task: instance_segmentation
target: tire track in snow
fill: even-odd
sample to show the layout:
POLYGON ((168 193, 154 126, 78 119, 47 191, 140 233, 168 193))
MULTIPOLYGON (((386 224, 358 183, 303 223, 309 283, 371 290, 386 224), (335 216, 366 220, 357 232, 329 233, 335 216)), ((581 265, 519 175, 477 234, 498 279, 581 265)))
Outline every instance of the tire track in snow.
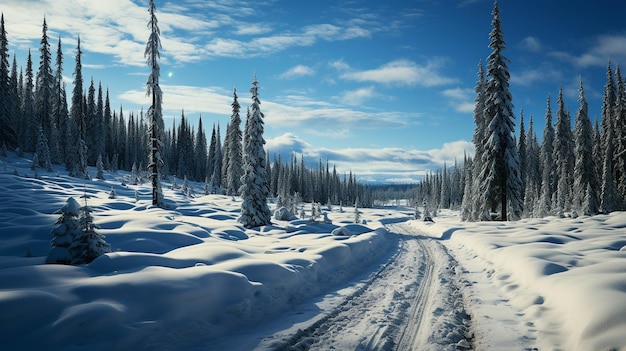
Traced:
POLYGON ((433 285, 433 275, 434 261, 430 249, 426 246, 422 240, 416 240, 421 249, 424 254, 424 261, 420 267, 420 275, 420 283, 410 309, 409 318, 403 329, 395 348, 395 351, 418 350, 424 338, 428 338, 420 327, 425 317, 425 308, 429 301, 429 291, 433 285))
POLYGON ((363 286, 354 293, 346 298, 342 304, 308 327, 299 331, 290 338, 275 346, 275 350, 376 350, 384 351, 437 350, 466 350, 471 348, 466 336, 469 325, 468 318, 463 309, 457 286, 453 284, 455 263, 440 244, 422 236, 409 226, 398 224, 387 227, 399 237, 399 248, 394 257, 363 286))

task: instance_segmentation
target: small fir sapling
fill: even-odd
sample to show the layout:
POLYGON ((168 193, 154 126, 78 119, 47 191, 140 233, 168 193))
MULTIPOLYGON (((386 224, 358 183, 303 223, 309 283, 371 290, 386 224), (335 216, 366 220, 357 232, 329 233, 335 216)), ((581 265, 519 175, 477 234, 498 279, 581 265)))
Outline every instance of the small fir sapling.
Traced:
POLYGON ((80 208, 81 215, 79 220, 80 222, 80 229, 69 248, 70 253, 72 257, 72 264, 78 265, 83 264, 88 264, 98 257, 106 253, 111 251, 110 245, 105 241, 104 236, 96 231, 97 227, 93 222, 92 210, 87 203, 87 195, 85 195, 85 205, 80 208))
POLYGON ((417 205, 415 205, 414 214, 414 219, 416 220, 421 218, 421 214, 417 205))
POLYGON ((104 180, 104 166, 101 154, 99 154, 97 160, 96 165, 97 169, 97 173, 96 178, 100 180, 104 180))
POLYGON ((72 261, 72 257, 69 249, 76 237, 80 232, 80 224, 79 220, 80 212, 80 206, 74 198, 70 197, 66 202, 62 208, 55 212, 61 215, 56 222, 57 226, 52 231, 51 247, 48 255, 46 259, 46 263, 70 264, 72 261))
POLYGON ((211 194, 210 186, 209 182, 209 178, 207 175, 205 178, 205 182, 203 188, 204 194, 207 195, 211 194))
POLYGON ((33 154, 33 158, 32 160, 30 169, 34 171, 38 168, 39 162, 39 158, 37 153, 36 152, 33 154))

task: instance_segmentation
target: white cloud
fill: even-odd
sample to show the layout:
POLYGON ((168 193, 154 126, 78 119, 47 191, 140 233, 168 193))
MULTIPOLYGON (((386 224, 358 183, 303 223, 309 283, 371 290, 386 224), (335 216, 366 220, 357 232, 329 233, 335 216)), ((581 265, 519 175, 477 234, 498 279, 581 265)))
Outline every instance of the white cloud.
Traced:
MULTIPOLYGON (((266 100, 262 101, 266 124, 296 128, 301 127, 327 129, 330 124, 337 130, 360 128, 366 129, 377 128, 395 128, 406 126, 409 121, 416 121, 422 116, 418 113, 390 112, 381 112, 363 111, 313 100, 309 97, 290 95, 280 102, 266 100)), ((209 113, 223 116, 231 114, 232 92, 218 87, 200 87, 162 84, 164 94, 163 109, 165 114, 178 114, 183 110, 190 113, 209 113)), ((137 106, 149 106, 149 101, 143 89, 132 89, 117 96, 122 101, 137 106)))
MULTIPOLYGON (((232 97, 227 92, 220 88, 212 87, 198 87, 174 85, 161 85, 164 97, 163 102, 163 110, 167 112, 177 114, 183 110, 190 113, 210 113, 224 115, 230 114, 230 105, 232 102, 232 97)), ((121 94, 118 98, 122 101, 141 106, 147 106, 151 103, 144 90, 130 90, 121 94)))
POLYGON ((343 92, 339 98, 339 100, 343 103, 354 106, 361 105, 366 101, 371 99, 377 95, 373 87, 364 87, 366 88, 361 88, 354 90, 343 92))
POLYGON ((606 66, 609 59, 617 61, 626 61, 626 34, 622 34, 620 35, 604 35, 596 37, 595 42, 587 46, 589 49, 584 53, 577 55, 564 52, 553 52, 549 54, 563 60, 568 61, 579 67, 599 66, 600 67, 606 66))
POLYGON ((310 76, 314 74, 315 72, 312 68, 304 65, 298 65, 289 69, 280 75, 280 78, 287 79, 291 79, 306 76, 310 76))
POLYGON ((474 93, 473 89, 464 89, 457 87, 456 88, 452 88, 442 91, 442 95, 449 99, 449 104, 453 107, 455 111, 462 113, 470 113, 474 112, 475 104, 473 101, 474 97, 474 93))
POLYGON ((272 29, 269 25, 260 23, 245 23, 247 24, 242 24, 237 27, 235 34, 240 35, 259 35, 268 33, 272 31, 272 29))
POLYGON ((450 78, 443 76, 438 72, 442 65, 440 60, 432 60, 421 66, 410 60, 405 60, 401 59, 390 62, 374 69, 358 71, 349 69, 349 67, 340 61, 333 64, 336 67, 346 71, 340 77, 344 79, 365 82, 372 82, 386 84, 432 87, 450 84, 456 82, 456 79, 450 78))
MULTIPOLYGON (((372 31, 363 24, 345 23, 333 24, 329 23, 313 24, 277 33, 268 23, 251 21, 248 17, 257 13, 253 8, 239 3, 212 3, 188 1, 176 3, 167 3, 157 9, 163 47, 161 54, 164 61, 170 60, 174 63, 192 62, 213 57, 251 57, 277 53, 292 47, 310 46, 320 41, 338 41, 370 36, 372 31), (204 17, 207 7, 212 9, 209 17, 204 17), (235 5, 237 10, 231 11, 235 5)), ((110 0, 103 2, 76 0, 28 0, 5 0, 2 5, 7 27, 10 28, 10 44, 23 49, 36 46, 41 36, 41 25, 45 14, 49 27, 48 33, 51 38, 62 37, 64 43, 81 35, 83 50, 115 56, 119 65, 144 66, 143 50, 149 33, 146 25, 148 18, 146 3, 129 0, 110 0)), ((270 4, 258 4, 254 6, 270 6, 270 4)))
POLYGON ((561 81, 563 78, 561 72, 557 70, 547 66, 542 66, 542 67, 524 70, 520 72, 515 71, 511 73, 510 81, 513 84, 525 86, 531 86, 536 83, 539 82, 561 81))
POLYGON ((543 45, 542 44, 538 38, 532 36, 528 36, 521 41, 520 45, 522 48, 531 52, 535 52, 535 53, 539 52, 543 49, 543 45))

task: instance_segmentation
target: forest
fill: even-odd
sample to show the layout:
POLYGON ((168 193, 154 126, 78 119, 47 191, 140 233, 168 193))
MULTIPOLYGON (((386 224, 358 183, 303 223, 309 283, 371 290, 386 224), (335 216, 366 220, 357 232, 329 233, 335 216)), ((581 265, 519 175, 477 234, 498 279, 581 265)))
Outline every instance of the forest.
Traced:
POLYGON ((556 104, 556 121, 553 126, 552 98, 548 94, 545 113, 545 125, 540 143, 531 115, 527 131, 522 108, 519 117, 519 135, 515 137, 515 119, 509 84, 508 60, 502 52, 506 46, 501 26, 497 2, 494 6, 490 47, 492 52, 487 59, 486 70, 481 60, 478 68, 474 114, 475 129, 472 140, 476 148, 474 156, 466 156, 462 165, 427 175, 419 185, 417 197, 431 208, 451 208, 460 210, 463 220, 472 221, 498 219, 504 220, 535 217, 593 215, 625 209, 626 191, 626 84, 618 64, 614 70, 608 59, 600 119, 591 123, 582 77, 579 86, 578 107, 574 114, 574 124, 572 129, 572 112, 568 110, 560 86, 556 104))
MULTIPOLYGON (((2 150, 16 150, 20 154, 33 153, 33 171, 39 169, 50 170, 53 164, 64 165, 69 175, 79 178, 91 178, 88 167, 97 167, 96 177, 102 176, 102 170, 116 171, 121 170, 132 171, 135 182, 148 182, 147 168, 150 150, 150 125, 147 111, 125 112, 122 105, 118 110, 112 109, 108 88, 104 91, 102 82, 84 81, 82 74, 82 54, 79 36, 76 50, 73 86, 68 104, 67 88, 63 80, 63 51, 60 37, 53 57, 46 19, 43 20, 39 54, 39 65, 36 69, 33 62, 33 54, 29 51, 25 68, 20 67, 14 54, 10 60, 8 37, 2 14, 0 26, 0 143, 2 150)), ((242 122, 238 93, 234 88, 230 119, 223 138, 220 126, 213 124, 210 136, 206 133, 201 116, 197 126, 191 126, 183 111, 170 128, 161 127, 160 144, 161 161, 160 175, 178 186, 177 178, 186 185, 185 180, 205 183, 201 191, 206 194, 217 193, 228 195, 240 195, 244 153, 242 122)), ((339 174, 334 166, 320 160, 316 168, 306 165, 302 156, 283 161, 277 153, 272 162, 266 157, 266 181, 272 197, 290 198, 296 196, 305 201, 336 205, 345 204, 352 206, 358 198, 359 206, 367 207, 373 204, 372 187, 359 183, 353 173, 339 174)))
MULTIPOLYGON (((626 84, 619 67, 608 62, 600 120, 591 122, 581 77, 577 110, 573 114, 566 107, 561 88, 556 101, 556 117, 553 116, 552 97, 547 97, 544 129, 540 140, 531 115, 526 129, 523 108, 519 114, 519 129, 516 135, 512 98, 508 88, 508 59, 501 53, 505 46, 496 5, 490 46, 493 50, 485 66, 479 62, 474 114, 475 130, 472 138, 476 152, 439 170, 429 171, 418 184, 377 186, 360 183, 352 172, 341 174, 324 159, 312 167, 306 164, 303 155, 284 160, 278 154, 264 156, 264 181, 269 195, 283 202, 294 198, 317 203, 368 207, 396 199, 409 199, 411 206, 426 206, 436 214, 437 209, 459 209, 464 220, 517 219, 527 217, 594 215, 624 209, 626 202, 626 84)), ((146 112, 112 110, 108 89, 103 91, 102 82, 85 82, 82 75, 82 54, 79 36, 76 50, 73 87, 68 100, 63 74, 63 51, 60 37, 54 57, 44 18, 39 51, 39 64, 36 70, 29 50, 25 68, 19 67, 15 54, 9 64, 8 37, 2 14, 0 32, 0 141, 3 152, 10 149, 23 153, 33 153, 33 168, 50 170, 52 164, 64 164, 69 175, 80 178, 92 178, 87 166, 97 167, 99 178, 104 170, 132 170, 135 182, 146 182, 149 176, 146 171, 150 150, 150 124, 146 112)), ((207 194, 241 195, 244 160, 246 154, 238 94, 235 88, 230 109, 231 116, 223 137, 221 126, 213 124, 209 137, 201 116, 197 126, 191 126, 183 111, 170 128, 160 127, 160 176, 169 179, 176 187, 178 179, 205 183, 201 191, 207 194)), ((252 88, 252 107, 258 97, 256 76, 252 88)))

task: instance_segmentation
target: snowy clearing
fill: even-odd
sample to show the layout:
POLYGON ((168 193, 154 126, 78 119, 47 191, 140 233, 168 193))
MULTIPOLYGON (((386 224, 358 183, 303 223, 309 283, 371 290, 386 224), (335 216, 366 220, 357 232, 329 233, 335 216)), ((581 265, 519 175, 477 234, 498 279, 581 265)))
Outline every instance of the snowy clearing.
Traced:
POLYGON ((33 178, 29 160, 12 156, 0 159, 0 343, 5 349, 106 350, 110 349, 163 350, 260 350, 287 349, 396 350, 409 349, 432 350, 626 350, 626 213, 570 219, 548 218, 515 222, 463 223, 454 211, 440 211, 434 223, 411 220, 412 210, 400 207, 361 209, 364 224, 353 224, 353 212, 326 211, 331 223, 312 223, 307 220, 275 221, 273 225, 249 231, 237 224, 240 200, 218 195, 188 197, 176 190, 165 190, 166 199, 173 209, 164 210, 150 206, 149 185, 123 185, 129 174, 106 174, 106 181, 84 181, 42 171, 40 179, 33 178), (96 223, 114 250, 85 266, 44 265, 58 211, 70 196, 81 202, 87 193, 96 223), (118 197, 108 198, 112 187, 118 197))

